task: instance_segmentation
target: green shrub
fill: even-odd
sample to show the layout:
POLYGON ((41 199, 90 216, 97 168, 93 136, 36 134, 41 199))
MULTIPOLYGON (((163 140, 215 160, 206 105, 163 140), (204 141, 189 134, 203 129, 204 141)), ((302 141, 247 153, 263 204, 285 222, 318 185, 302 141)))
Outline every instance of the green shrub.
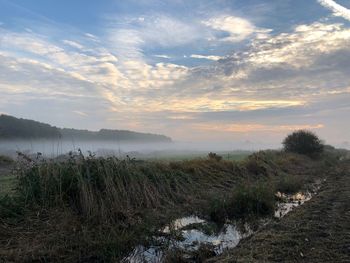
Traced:
POLYGON ((245 166, 248 172, 254 175, 267 175, 267 170, 262 162, 260 161, 253 155, 254 156, 250 156, 246 161, 245 166))
POLYGON ((286 176, 282 176, 278 182, 276 184, 276 190, 282 192, 282 193, 291 194, 298 192, 302 187, 303 186, 303 182, 302 178, 297 176, 285 175, 286 176))
POLYGON ((250 216, 264 216, 268 215, 273 214, 275 207, 275 201, 274 188, 269 185, 265 183, 261 183, 253 184, 246 183, 238 186, 234 189, 232 193, 228 194, 225 198, 213 198, 211 202, 209 203, 208 214, 211 220, 220 224, 224 223, 228 219, 235 219, 250 216))
POLYGON ((324 149, 324 146, 320 139, 317 136, 317 135, 310 131, 303 130, 299 130, 294 132, 286 137, 283 142, 284 148, 284 150, 288 152, 292 152, 306 155, 311 156, 316 156, 322 153, 324 149))
POLYGON ((220 224, 224 224, 227 219, 228 215, 227 214, 227 202, 226 198, 222 197, 220 197, 222 198, 214 197, 209 202, 206 213, 209 215, 210 220, 220 224))
POLYGON ((222 156, 219 155, 215 153, 211 152, 208 154, 208 158, 211 160, 220 161, 222 160, 222 156))
POLYGON ((263 183, 260 183, 252 185, 242 185, 237 187, 233 193, 229 203, 227 205, 227 210, 229 218, 239 217, 243 217, 249 215, 265 216, 273 213, 275 209, 275 202, 274 189, 270 185, 263 183))

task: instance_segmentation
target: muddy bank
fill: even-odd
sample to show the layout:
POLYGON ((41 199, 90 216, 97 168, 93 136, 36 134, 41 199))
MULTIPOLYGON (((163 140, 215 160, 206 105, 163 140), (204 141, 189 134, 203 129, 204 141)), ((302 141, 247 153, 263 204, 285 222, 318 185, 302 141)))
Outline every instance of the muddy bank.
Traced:
POLYGON ((207 262, 350 262, 350 162, 348 161, 341 164, 341 166, 328 175, 327 181, 323 183, 319 193, 308 202, 283 218, 268 225, 263 229, 249 238, 242 240, 240 244, 235 248, 226 252, 222 256, 212 258, 207 262))

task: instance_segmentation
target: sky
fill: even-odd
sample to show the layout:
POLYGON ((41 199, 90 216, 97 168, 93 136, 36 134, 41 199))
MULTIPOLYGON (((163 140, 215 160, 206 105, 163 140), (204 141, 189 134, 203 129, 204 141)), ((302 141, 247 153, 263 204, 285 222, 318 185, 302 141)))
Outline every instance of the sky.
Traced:
POLYGON ((253 144, 278 145, 286 134, 298 129, 308 129, 315 132, 328 143, 348 147, 350 142, 350 76, 350 0, 269 0, 265 1, 249 0, 127 0, 123 1, 113 0, 94 1, 78 0, 0 0, 0 113, 41 121, 55 126, 96 130, 103 128, 124 129, 168 135, 177 141, 238 141, 253 144))

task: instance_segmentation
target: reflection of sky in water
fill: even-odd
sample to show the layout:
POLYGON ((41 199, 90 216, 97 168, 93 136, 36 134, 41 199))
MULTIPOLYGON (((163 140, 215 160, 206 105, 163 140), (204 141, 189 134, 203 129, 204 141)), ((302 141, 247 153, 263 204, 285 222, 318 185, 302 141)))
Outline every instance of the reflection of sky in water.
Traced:
POLYGON ((177 230, 185 227, 191 224, 205 223, 205 220, 198 218, 200 217, 194 216, 190 216, 188 217, 180 218, 173 221, 170 225, 165 227, 163 231, 165 233, 169 233, 171 229, 172 230, 177 230))
POLYGON ((225 225, 224 230, 217 235, 207 235, 201 231, 192 229, 193 230, 188 230, 182 231, 183 236, 184 240, 178 243, 178 247, 186 248, 190 250, 195 250, 199 248, 200 244, 210 244, 215 246, 215 253, 222 253, 224 249, 228 248, 232 248, 236 246, 244 235, 239 232, 234 225, 225 225))
POLYGON ((279 203, 275 212, 275 217, 280 218, 284 216, 291 211, 296 207, 303 204, 305 202, 310 200, 312 196, 310 192, 303 193, 301 192, 292 195, 288 195, 283 193, 277 192, 276 196, 285 200, 285 202, 281 202, 279 203))
MULTIPOLYGON (((195 229, 181 230, 183 228, 191 225, 192 224, 206 224, 206 221, 196 216, 190 216, 177 219, 167 226, 161 231, 164 233, 170 233, 170 230, 180 230, 183 238, 181 241, 175 241, 162 237, 157 239, 163 243, 171 244, 166 249, 158 247, 154 247, 146 248, 142 246, 136 247, 132 253, 123 261, 135 263, 140 262, 150 262, 154 263, 158 262, 162 262, 165 250, 171 248, 180 248, 189 251, 197 251, 202 244, 212 245, 216 254, 220 254, 224 252, 225 249, 233 248, 238 245, 241 239, 250 236, 253 232, 246 223, 244 227, 244 232, 240 231, 235 224, 225 224, 221 231, 218 234, 208 235, 199 230, 195 229)), ((278 192, 276 195, 285 201, 279 203, 275 213, 275 217, 280 218, 284 216, 298 206, 311 199, 313 193, 309 192, 304 193, 300 192, 290 195, 278 192)), ((319 189, 320 185, 316 185, 314 191, 319 189)))
MULTIPOLYGON (((182 230, 181 232, 183 239, 180 241, 170 241, 169 248, 181 248, 190 251, 194 251, 198 249, 201 244, 208 244, 213 245, 217 254, 221 254, 226 249, 235 247, 241 239, 251 234, 252 233, 248 228, 246 233, 242 233, 232 224, 226 224, 218 234, 208 235, 197 229, 182 230)), ((161 262, 164 254, 161 248, 155 247, 146 248, 142 246, 137 246, 127 259, 125 259, 125 262, 161 262)), ((168 233, 172 230, 180 230, 183 228, 192 224, 206 223, 206 221, 195 216, 189 216, 191 217, 186 217, 175 220, 170 226, 166 226, 162 231, 164 233, 168 233)), ((159 241, 163 240, 159 237, 159 241)))

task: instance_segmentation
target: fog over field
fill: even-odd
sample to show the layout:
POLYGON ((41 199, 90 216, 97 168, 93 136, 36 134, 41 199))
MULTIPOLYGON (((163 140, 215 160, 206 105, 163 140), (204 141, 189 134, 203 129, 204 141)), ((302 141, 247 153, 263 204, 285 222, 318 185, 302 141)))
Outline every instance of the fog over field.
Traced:
POLYGON ((42 154, 47 157, 56 157, 62 154, 66 154, 71 151, 76 152, 80 149, 84 154, 88 154, 89 151, 99 156, 106 156, 113 155, 123 157, 127 154, 131 157, 152 157, 157 158, 162 156, 162 154, 173 155, 196 153, 223 152, 244 151, 250 151, 264 149, 271 147, 279 147, 279 145, 253 144, 249 142, 234 142, 230 143, 226 142, 187 142, 153 143, 123 143, 104 141, 74 141, 52 140, 9 140, 0 142, 0 154, 8 155, 14 157, 17 155, 16 151, 29 154, 43 153, 42 154))

